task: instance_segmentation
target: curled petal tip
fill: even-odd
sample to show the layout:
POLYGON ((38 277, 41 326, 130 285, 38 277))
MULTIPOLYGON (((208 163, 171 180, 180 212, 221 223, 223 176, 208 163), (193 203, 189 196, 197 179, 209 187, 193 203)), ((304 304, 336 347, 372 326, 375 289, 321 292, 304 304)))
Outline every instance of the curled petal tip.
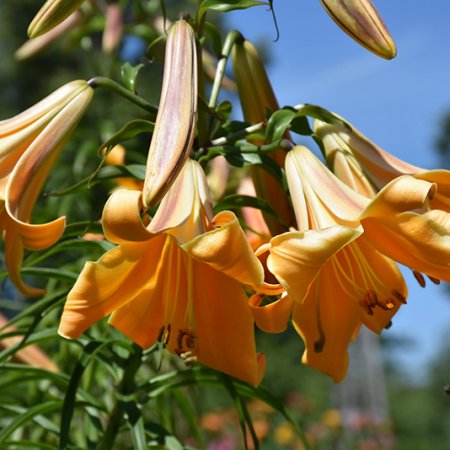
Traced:
POLYGON ((386 59, 393 59, 397 52, 395 43, 387 28, 378 12, 370 0, 320 0, 324 8, 339 27, 355 40, 372 52, 386 59))
POLYGON ((184 20, 180 20, 170 30, 167 41, 162 90, 160 102, 153 135, 149 151, 143 194, 143 201, 145 206, 156 204, 164 196, 183 167, 191 149, 195 131, 197 103, 197 62, 195 36, 192 27, 184 20))

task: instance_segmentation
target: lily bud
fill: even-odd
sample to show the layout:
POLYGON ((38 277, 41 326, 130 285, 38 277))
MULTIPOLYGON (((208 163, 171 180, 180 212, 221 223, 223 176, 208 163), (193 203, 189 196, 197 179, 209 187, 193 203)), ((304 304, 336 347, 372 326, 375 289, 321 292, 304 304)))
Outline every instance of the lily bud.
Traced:
POLYGON ((82 23, 84 16, 80 11, 75 11, 62 22, 46 33, 37 37, 37 38, 27 40, 15 53, 15 58, 20 61, 33 57, 44 50, 67 32, 82 23))
POLYGON ((120 4, 112 4, 107 6, 106 12, 105 25, 102 38, 102 48, 104 52, 108 53, 112 53, 119 45, 122 37, 123 25, 122 10, 120 4))
POLYGON ((386 59, 393 59, 396 55, 396 46, 381 17, 370 0, 320 0, 324 8, 341 29, 359 43, 377 55, 386 59))
POLYGON ((184 20, 180 20, 170 29, 167 40, 161 97, 153 135, 149 151, 143 194, 143 200, 145 207, 157 203, 169 189, 188 157, 194 140, 197 105, 197 62, 195 36, 192 27, 184 20))
MULTIPOLYGON (((279 105, 260 57, 256 49, 250 41, 246 40, 235 44, 232 53, 233 70, 245 121, 251 123, 257 123, 266 120, 266 110, 275 111, 279 109, 279 105)), ((284 191, 276 179, 264 170, 258 167, 251 167, 251 175, 258 196, 266 200, 273 208, 280 220, 275 219, 272 215, 264 214, 264 218, 273 235, 279 234, 286 231, 286 227, 282 225, 280 221, 289 226, 294 223, 292 211, 284 191)), ((286 153, 281 149, 270 153, 270 157, 280 166, 283 167, 286 153)), ((265 142, 252 140, 257 146, 265 142)))
POLYGON ((28 35, 31 39, 37 37, 51 30, 59 24, 76 10, 77 10, 84 0, 47 0, 47 1, 38 12, 28 27, 28 35))

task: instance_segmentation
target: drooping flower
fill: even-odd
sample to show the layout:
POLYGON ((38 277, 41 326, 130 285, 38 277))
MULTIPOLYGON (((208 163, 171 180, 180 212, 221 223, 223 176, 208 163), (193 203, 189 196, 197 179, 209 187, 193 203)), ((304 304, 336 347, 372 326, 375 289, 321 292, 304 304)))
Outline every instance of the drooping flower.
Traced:
POLYGON ((436 184, 437 190, 434 196, 430 200, 430 205, 432 209, 450 212, 450 172, 446 170, 427 170, 410 164, 385 151, 372 142, 350 124, 346 127, 336 124, 329 124, 316 120, 314 124, 314 131, 316 135, 322 142, 327 160, 335 174, 343 181, 354 189, 359 190, 354 180, 359 180, 366 185, 365 191, 359 191, 364 195, 371 196, 382 188, 388 183, 399 176, 408 175, 436 184))
POLYGON ((59 153, 83 115, 92 98, 92 89, 85 81, 79 80, 68 83, 32 107, 17 116, 0 122, 0 230, 2 230, 5 243, 5 263, 11 279, 18 289, 25 295, 32 296, 41 295, 43 291, 26 285, 21 279, 19 272, 23 257, 23 249, 40 250, 54 244, 61 236, 65 227, 65 218, 61 217, 47 224, 30 224, 32 210, 49 171, 59 153))
POLYGON ((195 131, 198 89, 197 84, 197 59, 195 37, 192 27, 184 20, 180 20, 171 27, 168 35, 166 47, 163 80, 161 95, 155 126, 149 150, 143 194, 143 202, 145 206, 156 205, 168 190, 182 169, 192 147, 195 131))
POLYGON ((343 380, 348 364, 347 346, 363 324, 373 331, 379 332, 390 323, 392 317, 401 305, 406 302, 407 290, 399 270, 390 258, 403 250, 415 268, 440 279, 450 280, 450 231, 436 226, 429 228, 429 218, 417 211, 425 207, 435 188, 433 184, 407 176, 400 177, 388 185, 372 199, 360 195, 341 182, 305 147, 295 147, 287 156, 286 173, 299 231, 293 231, 274 237, 262 251, 269 250, 268 267, 286 289, 289 299, 294 302, 292 319, 296 329, 303 338, 306 346, 303 362, 329 375, 336 381, 343 380), (386 243, 379 246, 378 237, 386 243))
POLYGON ((76 338, 95 322, 111 314, 109 322, 145 349, 160 341, 169 351, 189 360, 195 360, 255 385, 259 383, 264 369, 264 358, 256 353, 254 338, 253 320, 243 286, 255 289, 263 284, 263 269, 250 247, 234 213, 224 211, 213 217, 205 176, 198 163, 189 160, 162 201, 156 215, 149 221, 140 217, 140 191, 119 190, 114 192, 105 206, 102 221, 106 238, 117 245, 95 263, 88 262, 68 296, 58 333, 69 338, 76 338))
MULTIPOLYGON (((446 261, 440 249, 448 245, 450 202, 450 172, 446 170, 426 170, 406 163, 378 147, 362 134, 351 126, 333 125, 315 121, 314 128, 316 136, 322 141, 325 154, 329 165, 337 177, 353 189, 371 199, 390 182, 405 175, 434 184, 434 188, 429 196, 422 214, 408 217, 402 215, 401 221, 398 212, 390 210, 384 212, 384 217, 378 218, 378 225, 384 224, 385 233, 374 232, 372 223, 369 219, 364 220, 364 227, 377 247, 400 263, 412 268, 420 284, 424 285, 424 279, 420 272, 430 275, 433 282, 437 282, 441 279, 448 279, 447 270, 435 272, 426 261, 433 261, 441 268, 446 261), (409 231, 403 235, 401 246, 398 239, 395 246, 384 237, 387 229, 400 231, 400 227, 406 231, 405 226, 409 231), (418 256, 417 247, 422 248, 421 253, 427 257, 418 256), (433 238, 438 235, 442 237, 438 240, 433 238)), ((418 208, 422 208, 422 193, 411 188, 410 182, 406 181, 396 183, 396 196, 403 195, 398 192, 402 190, 404 195, 417 196, 418 208)), ((389 200, 392 204, 396 201, 395 197, 389 200)))
POLYGON ((396 46, 380 15, 370 0, 320 0, 323 7, 340 28, 356 41, 369 50, 378 55, 386 59, 393 59, 396 55, 396 46))

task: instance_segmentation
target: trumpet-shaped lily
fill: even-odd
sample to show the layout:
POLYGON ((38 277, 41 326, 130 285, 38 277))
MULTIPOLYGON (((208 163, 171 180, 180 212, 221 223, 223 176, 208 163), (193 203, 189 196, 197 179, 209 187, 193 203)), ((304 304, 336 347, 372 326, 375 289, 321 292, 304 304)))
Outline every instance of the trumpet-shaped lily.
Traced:
POLYGON ((370 197, 377 191, 381 189, 388 183, 399 176, 408 175, 436 184, 437 190, 435 194, 430 200, 431 208, 444 211, 450 214, 450 172, 446 170, 426 170, 403 161, 380 148, 352 126, 332 125, 316 120, 314 124, 314 130, 317 137, 322 141, 327 159, 334 173, 343 181, 351 187, 370 197), (364 184, 365 188, 361 190, 357 184, 364 184))
POLYGON ((292 231, 272 238, 271 243, 260 251, 270 250, 267 266, 285 288, 293 305, 293 323, 306 345, 303 362, 328 374, 336 381, 342 380, 346 374, 348 363, 347 347, 363 323, 374 332, 379 332, 390 323, 391 318, 406 299, 407 292, 402 275, 390 257, 401 251, 405 252, 411 263, 422 268, 426 267, 425 273, 450 280, 450 261, 449 230, 444 231, 444 226, 428 229, 429 219, 415 211, 424 208, 435 187, 430 183, 405 176, 393 181, 372 199, 361 196, 339 180, 305 147, 295 147, 288 155, 286 161, 286 173, 299 231, 292 231), (379 244, 378 237, 386 243, 376 249, 373 244, 379 244))
POLYGON ((323 7, 340 28, 356 41, 374 53, 386 59, 391 59, 395 57, 396 53, 396 47, 394 42, 382 19, 374 6, 370 0, 320 0, 323 7))
POLYGON ((149 347, 159 341, 171 352, 191 361, 195 360, 255 385, 259 383, 264 369, 264 358, 256 353, 253 320, 243 287, 256 288, 263 284, 263 268, 249 246, 236 218, 232 212, 222 212, 213 217, 205 175, 198 163, 189 160, 162 201, 156 214, 150 222, 142 222, 140 214, 141 192, 118 190, 113 193, 105 206, 102 221, 106 238, 118 245, 94 263, 88 262, 68 296, 58 333, 69 338, 76 338, 95 322, 111 314, 109 322, 142 347, 149 347))
POLYGON ((33 296, 42 294, 42 290, 27 286, 21 279, 19 272, 23 256, 23 249, 40 250, 54 244, 62 235, 65 225, 65 218, 61 217, 50 223, 37 225, 29 223, 33 207, 49 171, 55 159, 85 111, 92 97, 92 90, 85 81, 80 80, 68 83, 37 104, 15 117, 0 122, 0 230, 4 232, 5 248, 5 262, 12 281, 23 294, 33 296))
POLYGON ((183 167, 191 149, 195 131, 197 103, 197 62, 195 36, 192 27, 184 20, 179 20, 169 31, 166 47, 166 52, 161 97, 147 161, 147 166, 143 194, 143 201, 145 206, 157 203, 167 191, 183 167))

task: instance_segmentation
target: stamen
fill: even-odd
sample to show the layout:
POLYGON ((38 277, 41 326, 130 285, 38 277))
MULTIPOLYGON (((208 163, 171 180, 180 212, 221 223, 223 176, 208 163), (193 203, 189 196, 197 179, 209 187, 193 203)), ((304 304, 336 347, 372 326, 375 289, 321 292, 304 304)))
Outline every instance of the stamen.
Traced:
POLYGON ((170 338, 171 330, 171 324, 166 325, 168 326, 162 326, 158 334, 158 336, 157 341, 162 343, 166 347, 168 343, 170 338))
POLYGON ((427 276, 431 282, 437 285, 439 285, 441 281, 441 280, 438 279, 430 276, 428 274, 427 276))
POLYGON ((197 362, 198 360, 197 356, 195 356, 192 352, 188 351, 180 354, 179 353, 179 357, 184 361, 187 366, 190 366, 197 362))
POLYGON ((396 290, 392 290, 391 293, 394 297, 397 300, 403 304, 407 304, 406 297, 401 294, 401 293, 396 290))
POLYGON ((391 328, 391 327, 393 324, 392 320, 391 320, 385 325, 384 329, 388 329, 391 328))
POLYGON ((424 277, 420 272, 413 270, 413 274, 417 281, 419 285, 423 288, 427 287, 426 286, 426 282, 424 277))
POLYGON ((175 350, 178 356, 182 357, 182 355, 188 352, 193 356, 193 351, 196 347, 196 337, 194 333, 190 330, 186 330, 180 329, 178 333, 177 340, 177 347, 175 350))

